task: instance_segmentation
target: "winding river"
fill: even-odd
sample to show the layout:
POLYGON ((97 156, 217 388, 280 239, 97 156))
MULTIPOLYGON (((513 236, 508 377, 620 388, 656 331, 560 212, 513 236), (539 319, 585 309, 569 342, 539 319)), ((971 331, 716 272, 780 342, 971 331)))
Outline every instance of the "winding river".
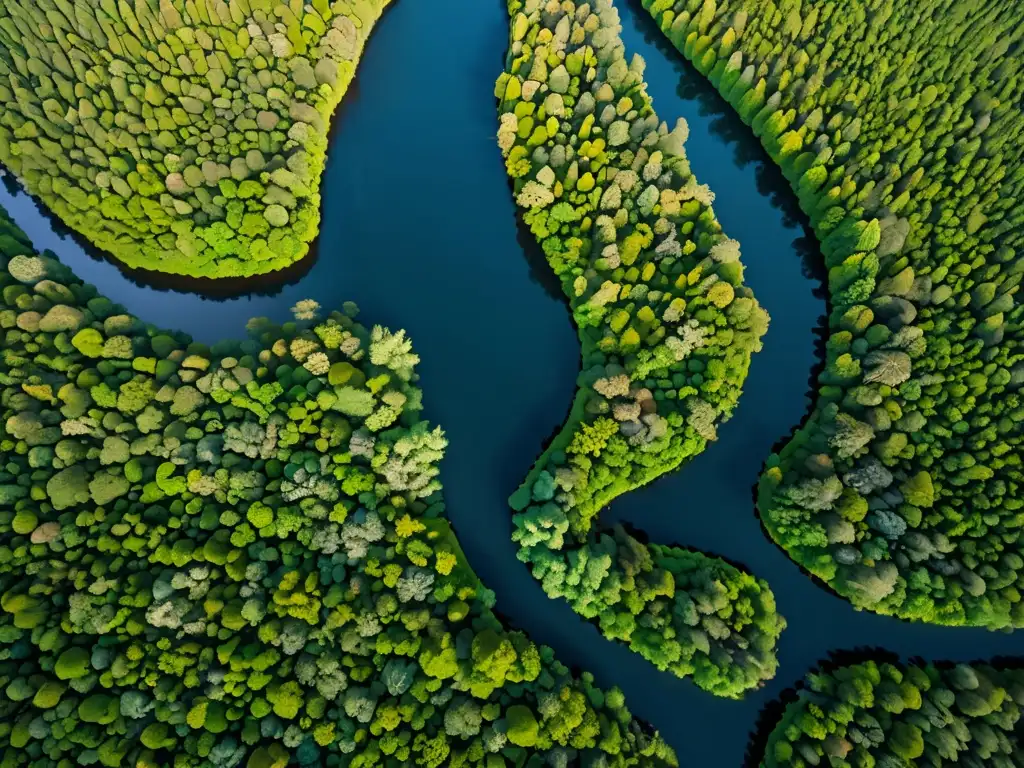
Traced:
POLYGON ((579 619, 563 601, 551 601, 515 556, 507 498, 568 410, 580 356, 567 309, 531 238, 520 228, 494 136, 497 123, 492 89, 506 48, 508 23, 503 0, 397 0, 369 41, 355 85, 335 119, 329 163, 323 181, 324 216, 316 257, 303 276, 284 286, 223 300, 151 287, 90 256, 24 196, 0 184, 0 201, 40 248, 50 248, 81 277, 150 323, 185 330, 202 342, 242 333, 246 319, 259 314, 284 321, 296 300, 312 297, 328 308, 350 299, 361 305, 364 321, 408 329, 423 360, 419 368, 429 419, 444 426, 451 442, 443 468, 449 514, 475 570, 497 594, 497 608, 509 622, 554 648, 563 662, 592 671, 601 686, 620 685, 633 712, 660 729, 686 766, 739 766, 763 710, 831 652, 880 647, 907 657, 965 660, 1020 653, 1023 644, 1011 636, 917 625, 860 612, 811 581, 765 536, 755 515, 751 490, 769 450, 805 417, 825 307, 817 250, 785 181, 723 100, 663 39, 637 0, 618 0, 626 48, 645 57, 650 93, 663 120, 686 117, 691 129, 687 150, 695 175, 717 193, 715 208, 726 232, 742 242, 747 281, 773 318, 763 349, 755 358, 739 409, 712 447, 688 467, 616 502, 605 519, 627 522, 659 542, 684 544, 727 557, 768 580, 790 625, 780 641, 780 673, 769 685, 740 702, 718 699, 657 670, 579 619))

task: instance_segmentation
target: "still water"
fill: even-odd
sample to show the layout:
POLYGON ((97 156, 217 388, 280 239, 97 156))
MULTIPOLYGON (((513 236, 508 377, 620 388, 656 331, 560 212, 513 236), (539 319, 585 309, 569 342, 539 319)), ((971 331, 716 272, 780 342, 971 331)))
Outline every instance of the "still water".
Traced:
POLYGON ((720 700, 661 672, 579 619, 564 602, 549 600, 515 556, 507 498, 567 413, 580 363, 578 346, 565 304, 531 237, 520 228, 494 135, 497 123, 492 88, 503 62, 508 26, 504 0, 396 0, 369 41, 355 84, 337 115, 323 187, 323 220, 315 258, 295 271, 288 283, 225 298, 154 287, 154 280, 128 276, 79 247, 28 198, 0 185, 0 202, 41 249, 50 248, 83 279, 151 324, 184 330, 203 342, 243 334, 246 319, 261 314, 283 322, 296 300, 312 298, 331 309, 350 299, 360 304, 363 322, 406 328, 423 360, 419 368, 428 418, 446 429, 451 444, 442 467, 449 514, 474 569, 496 593, 498 611, 513 625, 554 648, 564 663, 594 672, 600 686, 621 686, 633 713, 654 725, 677 750, 682 766, 739 766, 766 707, 832 652, 882 648, 907 657, 966 660, 1021 653, 1023 643, 1010 636, 916 625, 856 611, 808 578, 763 534, 752 503, 752 487, 771 448, 801 421, 809 406, 808 388, 817 363, 825 305, 817 250, 785 181, 729 107, 662 37, 636 0, 618 0, 627 51, 646 58, 648 87, 662 120, 686 117, 691 129, 687 150, 695 175, 717 193, 715 208, 727 234, 741 241, 747 281, 773 319, 761 353, 756 356, 737 412, 706 453, 681 470, 617 501, 603 519, 627 522, 658 542, 692 546, 741 564, 769 582, 790 625, 780 641, 780 669, 775 681, 741 701, 720 700))

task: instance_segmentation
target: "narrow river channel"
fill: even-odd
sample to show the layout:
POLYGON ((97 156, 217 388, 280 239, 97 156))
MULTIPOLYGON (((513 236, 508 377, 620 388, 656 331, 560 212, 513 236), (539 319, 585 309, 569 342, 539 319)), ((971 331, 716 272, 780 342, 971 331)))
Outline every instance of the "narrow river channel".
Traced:
POLYGON ((594 672, 600 686, 621 686, 634 713, 659 728, 686 766, 739 767, 763 709, 830 653, 877 646, 906 656, 962 660, 1020 653, 1021 642, 1005 635, 914 625, 857 611, 808 579, 763 533, 750 494, 768 452, 805 416, 818 336, 825 310, 817 250, 785 181, 722 99, 661 37, 637 0, 618 0, 626 49, 647 59, 647 79, 658 113, 671 124, 681 115, 691 124, 687 152, 697 177, 717 193, 715 208, 726 232, 741 241, 748 283, 772 316, 772 326, 756 358, 737 412, 707 452, 682 470, 622 499, 605 514, 605 522, 626 521, 655 541, 690 546, 727 557, 768 580, 789 623, 780 645, 781 668, 774 682, 740 702, 718 699, 663 673, 581 621, 564 602, 549 600, 515 555, 507 499, 568 410, 580 355, 566 307, 538 252, 518 223, 497 143, 493 82, 501 70, 508 32, 504 0, 396 0, 369 42, 354 86, 335 120, 329 162, 323 182, 323 220, 315 260, 293 282, 226 299, 155 287, 125 275, 109 262, 91 256, 13 187, 0 185, 0 202, 40 248, 50 248, 81 277, 149 323, 184 330, 205 343, 243 334, 245 320, 258 314, 285 321, 294 302, 311 297, 330 309, 349 299, 361 305, 363 321, 407 328, 423 361, 419 367, 427 417, 445 428, 451 443, 442 470, 450 516, 473 567, 497 596, 497 610, 513 625, 554 648, 562 662, 594 672))

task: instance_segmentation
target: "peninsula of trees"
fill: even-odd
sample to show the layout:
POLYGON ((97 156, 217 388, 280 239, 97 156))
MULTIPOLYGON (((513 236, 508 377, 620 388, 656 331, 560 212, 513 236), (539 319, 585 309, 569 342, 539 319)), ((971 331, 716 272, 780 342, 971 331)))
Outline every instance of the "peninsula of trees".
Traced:
POLYGON ((408 766, 675 766, 673 751, 633 720, 618 690, 600 691, 589 674, 576 677, 545 648, 502 626, 491 611, 493 596, 473 574, 446 520, 437 467, 447 440, 422 420, 415 356, 403 332, 359 325, 354 304, 321 318, 315 301, 298 302, 294 320, 279 327, 254 319, 247 340, 206 346, 145 324, 79 281, 48 252, 40 256, 0 208, 0 409, 0 763, 6 768, 62 768, 79 765, 197 768, 283 768, 287 765, 392 768, 408 766))
POLYGON ((821 241, 831 297, 827 357, 813 414, 779 455, 770 458, 761 483, 759 509, 767 530, 792 557, 860 608, 941 624, 1007 628, 1024 626, 1024 488, 1021 471, 1023 423, 1020 279, 1024 269, 1024 139, 1023 6, 1014 0, 912 2, 829 0, 642 0, 668 38, 718 89, 748 123, 791 182, 821 241))
POLYGON ((678 467, 716 438, 716 426, 731 414, 769 318, 744 283, 737 242, 724 236, 711 208, 713 194, 692 176, 683 149, 688 130, 682 120, 671 132, 659 120, 646 93, 641 58, 626 63, 617 12, 608 0, 585 3, 511 0, 511 51, 496 88, 500 112, 499 141, 523 216, 561 282, 579 330, 583 367, 570 417, 511 500, 519 553, 550 597, 566 599, 579 614, 598 623, 605 636, 623 642, 664 671, 693 678, 701 688, 735 698, 776 673, 775 643, 784 625, 767 584, 723 560, 680 548, 646 544, 619 527, 604 532, 597 527, 598 512, 616 497, 678 467))
POLYGON ((1 4, 0 16, 0 163, 14 172, 22 183, 67 225, 129 267, 198 277, 249 276, 281 269, 303 258, 319 229, 320 179, 325 163, 329 120, 352 80, 363 45, 388 0, 93 0, 25 0, 1 4))

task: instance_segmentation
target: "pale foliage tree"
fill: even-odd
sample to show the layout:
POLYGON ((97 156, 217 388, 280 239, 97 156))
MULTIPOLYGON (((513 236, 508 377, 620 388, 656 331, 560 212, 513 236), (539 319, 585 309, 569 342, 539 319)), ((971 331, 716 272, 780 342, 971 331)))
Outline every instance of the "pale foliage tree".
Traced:
POLYGON ((304 299, 297 302, 291 309, 291 311, 296 320, 305 321, 311 321, 317 318, 321 307, 319 303, 312 299, 304 299))
POLYGON ((392 491, 406 491, 419 498, 425 497, 440 489, 441 485, 437 478, 439 471, 437 464, 441 459, 448 440, 439 426, 430 431, 425 422, 421 422, 391 444, 378 445, 378 450, 386 451, 387 458, 383 464, 380 471, 392 491))
POLYGON ((881 383, 892 387, 896 387, 909 379, 911 374, 911 358, 904 352, 896 350, 879 350, 870 353, 865 360, 867 371, 864 381, 881 383))
POLYGON ((406 337, 404 328, 394 333, 377 324, 372 330, 369 351, 371 363, 389 368, 403 380, 408 382, 411 378, 414 366, 420 362, 419 356, 411 352, 412 342, 406 337))

